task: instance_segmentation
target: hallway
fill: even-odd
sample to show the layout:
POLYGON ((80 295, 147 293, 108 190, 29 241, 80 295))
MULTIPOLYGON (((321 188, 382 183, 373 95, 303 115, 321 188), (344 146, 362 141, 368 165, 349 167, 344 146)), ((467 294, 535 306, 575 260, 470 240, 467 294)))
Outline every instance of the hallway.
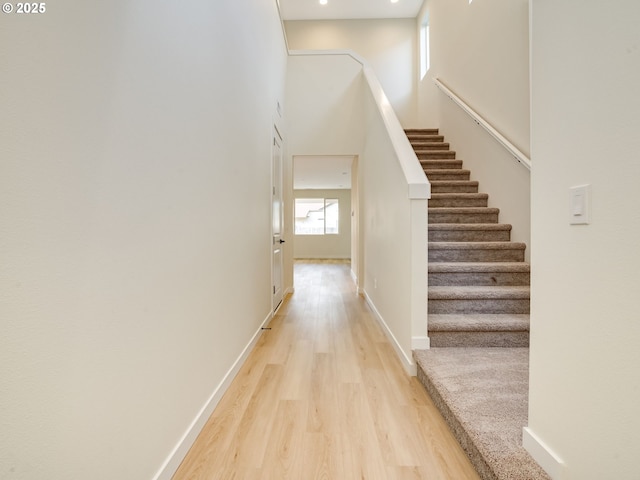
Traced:
POLYGON ((321 263, 296 262, 294 271, 295 293, 287 298, 226 393, 176 474, 173 480, 196 479, 381 479, 474 480, 478 477, 437 410, 416 378, 407 377, 393 350, 362 297, 357 296, 347 263, 328 261, 321 263))

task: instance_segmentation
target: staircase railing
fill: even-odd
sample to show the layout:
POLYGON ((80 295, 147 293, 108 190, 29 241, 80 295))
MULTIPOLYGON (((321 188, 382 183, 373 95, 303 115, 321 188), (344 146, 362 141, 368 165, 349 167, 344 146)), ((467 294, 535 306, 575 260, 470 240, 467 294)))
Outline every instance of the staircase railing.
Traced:
POLYGON ((531 171, 531 160, 496 129, 449 88, 438 78, 434 78, 434 82, 439 89, 475 121, 479 125, 483 128, 496 140, 522 165, 528 170, 531 171))

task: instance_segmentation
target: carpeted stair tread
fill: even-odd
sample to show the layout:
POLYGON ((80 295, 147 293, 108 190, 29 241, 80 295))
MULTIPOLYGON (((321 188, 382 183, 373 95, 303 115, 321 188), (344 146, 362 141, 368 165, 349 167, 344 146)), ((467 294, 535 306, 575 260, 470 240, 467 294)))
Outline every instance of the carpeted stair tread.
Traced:
POLYGON ((460 332, 480 331, 484 332, 509 331, 529 331, 529 314, 434 314, 429 316, 428 324, 429 332, 439 332, 443 331, 460 332))
POLYGON ((468 180, 470 175, 470 171, 465 169, 460 168, 446 169, 429 169, 425 168, 424 171, 428 179, 439 180, 468 180))
POLYGON ((428 202, 428 206, 432 208, 442 208, 479 207, 488 207, 488 194, 484 193, 433 193, 428 202))
POLYGON ((510 224, 503 224, 493 223, 483 224, 479 223, 467 224, 447 224, 443 223, 441 224, 435 224, 429 225, 429 230, 439 231, 448 230, 446 231, 463 230, 473 230, 477 231, 481 230, 500 231, 506 230, 507 231, 511 231, 512 227, 510 224))
POLYGON ((428 207, 430 213, 444 213, 457 214, 462 213, 466 214, 479 213, 490 213, 499 214, 500 210, 498 208, 490 207, 428 207))
POLYGON ((449 143, 442 142, 436 141, 430 141, 423 140, 419 141, 415 141, 411 143, 415 150, 449 150, 450 146, 449 143))
POLYGON ((433 272, 442 273, 477 272, 509 272, 513 273, 518 272, 526 273, 530 272, 530 264, 523 262, 506 262, 502 263, 496 262, 431 262, 428 266, 429 273, 433 272))
POLYGON ((474 193, 478 191, 479 183, 478 181, 470 180, 430 180, 432 193, 452 193, 456 192, 465 193, 474 193))
POLYGON ((487 207, 428 207, 428 220, 429 224, 462 224, 477 223, 481 224, 492 223, 498 223, 499 217, 499 209, 487 207))
POLYGON ((419 161, 424 170, 431 169, 461 169, 464 161, 457 159, 424 159, 419 161))
POLYGON ((522 243, 505 241, 468 241, 456 242, 448 241, 442 242, 434 241, 430 241, 428 245, 428 262, 495 262, 499 263, 510 262, 524 262, 524 254, 526 246, 522 243))
POLYGON ((428 295, 429 300, 487 300, 510 299, 530 299, 530 288, 527 286, 477 286, 432 286, 429 288, 428 295))
POLYGON ((428 150, 414 149, 415 153, 418 158, 422 160, 429 159, 455 159, 456 155, 456 152, 451 150, 428 150))
POLYGON ((509 242, 511 239, 511 225, 507 224, 493 223, 484 223, 480 222, 474 223, 464 223, 430 223, 429 227, 428 238, 430 242, 487 242, 491 241, 500 242, 509 242))
POLYGON ((444 136, 436 134, 425 134, 419 133, 421 134, 414 134, 408 135, 409 140, 412 145, 416 143, 425 142, 444 142, 444 136))
POLYGON ((461 192, 459 193, 438 193, 432 194, 430 200, 438 199, 439 200, 445 200, 449 199, 452 200, 473 198, 488 199, 488 193, 471 193, 461 192))
POLYGON ((536 463, 522 446, 522 428, 527 425, 528 404, 529 352, 528 348, 433 348, 429 350, 415 350, 414 355, 418 368, 418 378, 425 387, 483 480, 549 480, 548 476, 536 463))
POLYGON ((420 135, 438 135, 439 131, 437 128, 430 128, 420 129, 413 128, 409 129, 404 130, 407 136, 420 135))
POLYGON ((428 266, 428 285, 433 286, 469 286, 473 285, 482 286, 528 286, 530 282, 530 267, 528 263, 522 262, 506 262, 502 263, 493 261, 483 262, 443 262, 431 261, 428 266))
POLYGON ((473 250, 477 249, 494 250, 526 250, 526 244, 519 242, 429 242, 429 249, 434 250, 473 250))

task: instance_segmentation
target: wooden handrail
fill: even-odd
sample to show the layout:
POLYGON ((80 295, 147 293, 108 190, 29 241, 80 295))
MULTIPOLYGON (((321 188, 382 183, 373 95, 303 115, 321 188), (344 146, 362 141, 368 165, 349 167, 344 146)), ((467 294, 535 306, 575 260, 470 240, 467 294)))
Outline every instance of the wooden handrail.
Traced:
POLYGON ((493 137, 522 165, 530 171, 531 169, 531 160, 521 151, 482 117, 457 95, 445 85, 442 81, 437 78, 434 78, 434 82, 438 88, 472 118, 476 123, 482 127, 493 137))

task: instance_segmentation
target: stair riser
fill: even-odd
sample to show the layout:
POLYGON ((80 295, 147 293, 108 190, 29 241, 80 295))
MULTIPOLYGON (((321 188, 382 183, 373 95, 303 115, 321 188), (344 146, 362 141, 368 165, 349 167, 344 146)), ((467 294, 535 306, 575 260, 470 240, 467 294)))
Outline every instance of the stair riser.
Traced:
POLYGON ((420 162, 424 170, 447 169, 461 169, 463 164, 462 160, 453 160, 442 159, 438 160, 423 160, 420 162))
POLYGON ((458 272, 453 273, 436 272, 428 274, 428 284, 431 286, 523 286, 530 285, 530 277, 529 273, 523 272, 458 272))
POLYGON ((468 184, 448 185, 442 185, 432 184, 431 189, 432 193, 478 193, 478 183, 466 183, 468 184))
POLYGON ((461 169, 458 171, 451 171, 440 173, 436 170, 437 171, 424 171, 430 181, 444 181, 448 180, 457 181, 466 181, 470 179, 470 172, 461 169))
POLYGON ((455 159, 456 151, 435 151, 429 152, 417 151, 416 153, 418 160, 442 159, 455 159))
POLYGON ((448 143, 440 142, 419 141, 411 142, 412 146, 415 150, 431 150, 444 151, 449 150, 450 146, 448 143))
POLYGON ((488 207, 488 199, 485 197, 471 197, 469 198, 461 197, 459 198, 431 198, 428 202, 428 206, 433 208, 438 207, 488 207))
POLYGON ((411 135, 407 135, 412 146, 416 144, 431 142, 444 142, 444 136, 440 135, 426 135, 415 134, 411 135))
POLYGON ((529 347, 529 336, 528 332, 433 332, 429 331, 430 347, 453 348, 482 348, 503 347, 508 348, 529 347))
POLYGON ((428 235, 428 240, 432 242, 481 242, 504 241, 510 241, 510 231, 506 230, 490 231, 492 230, 481 230, 477 231, 473 230, 429 230, 428 235))
POLYGON ((500 249, 496 250, 490 249, 454 250, 435 250, 429 249, 428 256, 429 262, 520 262, 524 262, 524 250, 516 249, 500 249))
POLYGON ((410 137, 415 136, 438 135, 440 131, 436 128, 437 129, 430 128, 432 129, 405 129, 405 131, 406 135, 410 137))
POLYGON ((463 224, 498 223, 498 213, 488 212, 490 213, 442 213, 429 211, 428 223, 433 224, 463 224))
POLYGON ((430 299, 428 303, 428 313, 433 314, 528 314, 530 309, 530 304, 529 299, 497 299, 493 298, 484 300, 474 299, 457 299, 453 300, 441 299, 430 299))

